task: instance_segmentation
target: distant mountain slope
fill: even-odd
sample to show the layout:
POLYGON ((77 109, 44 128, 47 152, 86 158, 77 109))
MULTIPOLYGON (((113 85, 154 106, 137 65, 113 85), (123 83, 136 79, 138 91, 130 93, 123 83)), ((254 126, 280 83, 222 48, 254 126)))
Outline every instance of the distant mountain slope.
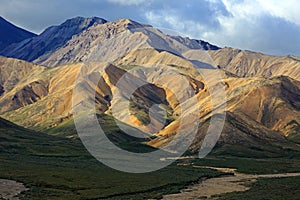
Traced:
POLYGON ((159 30, 148 25, 141 24, 137 22, 127 19, 120 19, 116 21, 98 25, 91 27, 86 31, 75 36, 71 39, 62 47, 51 53, 46 54, 33 61, 36 63, 47 66, 55 66, 77 62, 112 62, 125 54, 137 49, 154 49, 160 51, 167 51, 172 53, 178 55, 190 49, 217 49, 219 48, 206 42, 179 37, 175 37, 166 35, 159 30))
POLYGON ((16 26, 7 21, 3 18, 0 15, 0 51, 2 50, 11 44, 16 43, 17 43, 26 39, 35 37, 37 35, 16 26))
POLYGON ((0 56, 0 113, 16 109, 30 104, 38 100, 47 95, 47 76, 39 77, 38 79, 38 75, 45 71, 47 68, 40 66, 24 61, 11 58, 7 58, 0 56))
MULTIPOLYGON (((291 56, 270 56, 264 54, 230 48, 221 48, 204 41, 186 38, 178 36, 169 36, 149 25, 145 25, 128 19, 121 19, 111 22, 96 17, 90 18, 77 17, 69 20, 58 26, 52 26, 47 29, 40 35, 30 40, 23 41, 17 44, 11 45, 0 53, 6 56, 12 57, 34 62, 38 64, 52 67, 77 62, 113 62, 117 61, 119 65, 126 64, 140 64, 135 59, 141 60, 143 57, 142 63, 148 63, 154 60, 144 51, 140 51, 138 55, 131 53, 144 49, 153 50, 159 52, 168 52, 178 59, 184 54, 191 54, 193 50, 203 49, 210 54, 206 54, 214 63, 214 67, 218 67, 237 75, 241 77, 252 77, 256 76, 273 77, 283 75, 300 81, 300 61, 299 57, 291 56), (126 60, 119 60, 126 55, 126 60)), ((155 54, 156 62, 162 64, 161 61, 165 62, 168 59, 174 59, 169 56, 166 59, 162 54, 158 58, 155 54)))
POLYGON ((28 41, 23 41, 17 44, 11 45, 1 52, 2 55, 20 59, 51 67, 66 64, 70 64, 76 62, 87 62, 112 61, 122 55, 138 48, 150 48, 158 50, 166 50, 175 54, 179 55, 183 52, 192 49, 215 50, 219 48, 204 41, 185 38, 177 36, 169 36, 154 28, 148 25, 141 24, 127 19, 120 19, 114 22, 109 22, 100 18, 88 18, 78 17, 69 20, 58 26, 53 26, 48 28, 40 35, 35 38, 28 41))
POLYGON ((268 78, 282 75, 287 76, 300 81, 300 61, 299 57, 287 56, 272 56, 254 52, 249 51, 245 51, 231 48, 225 48, 215 51, 209 51, 210 55, 214 61, 216 66, 237 75, 241 77, 247 77, 262 76, 268 78))
MULTIPOLYGON (((155 60, 142 50, 154 50, 160 52, 168 52, 178 59, 183 56, 194 53, 191 51, 201 49, 208 52, 207 57, 210 55, 210 59, 214 62, 214 66, 218 67, 237 75, 241 77, 251 77, 255 76, 272 77, 283 75, 300 81, 300 62, 299 58, 290 56, 270 56, 264 54, 230 48, 220 48, 204 41, 180 37, 181 36, 172 36, 166 35, 160 31, 148 25, 141 24, 131 20, 125 19, 121 19, 114 22, 109 22, 91 27, 85 31, 75 36, 71 39, 62 47, 53 52, 43 55, 33 62, 48 66, 55 66, 77 62, 97 62, 101 61, 108 62, 113 62, 120 59, 121 57, 126 56, 126 60, 122 60, 128 64, 140 64, 135 59, 143 59, 143 63, 155 60), (130 53, 139 51, 140 54, 134 57, 130 57, 130 53), (129 60, 136 61, 130 63, 129 60)), ((162 64, 160 61, 167 59, 162 56, 159 61, 158 58, 155 62, 162 64)))
POLYGON ((66 21, 60 25, 56 26, 52 26, 48 28, 42 33, 38 36, 28 41, 24 41, 17 44, 13 44, 2 51, 0 53, 1 54, 8 57, 12 57, 28 61, 32 61, 45 54, 54 51, 58 48, 63 46, 69 40, 75 35, 85 30, 94 25, 99 24, 106 23, 106 20, 100 18, 94 17, 90 18, 76 17, 66 21))

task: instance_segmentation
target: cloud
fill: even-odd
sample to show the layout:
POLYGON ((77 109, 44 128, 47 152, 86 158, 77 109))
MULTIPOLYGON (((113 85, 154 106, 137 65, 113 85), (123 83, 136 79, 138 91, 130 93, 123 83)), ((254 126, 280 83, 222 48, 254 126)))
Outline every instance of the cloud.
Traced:
POLYGON ((218 4, 207 1, 195 1, 187 0, 185 4, 180 3, 177 1, 174 2, 171 7, 168 5, 163 5, 155 7, 150 10, 145 11, 145 17, 148 22, 149 23, 155 26, 169 28, 183 33, 192 37, 197 38, 201 37, 203 33, 209 29, 212 30, 220 27, 219 21, 216 17, 217 13, 223 16, 229 15, 223 4, 218 4))
POLYGON ((239 48, 265 52, 271 54, 279 55, 286 54, 293 54, 300 55, 300 40, 299 36, 300 32, 300 27, 298 21, 300 14, 294 11, 297 4, 293 0, 284 2, 275 0, 248 0, 238 1, 222 0, 222 2, 231 15, 226 16, 222 15, 218 15, 217 18, 221 26, 219 32, 213 31, 209 31, 204 35, 208 40, 212 40, 219 44, 237 47, 239 48))
POLYGON ((191 20, 185 20, 183 21, 181 17, 175 14, 169 14, 173 12, 169 10, 168 14, 161 12, 150 11, 146 13, 145 14, 146 18, 159 29, 172 29, 173 34, 179 35, 187 37, 193 37, 197 35, 199 31, 200 32, 204 31, 206 27, 200 23, 195 23, 195 21, 191 20))
POLYGON ((297 0, 290 0, 286 1, 278 0, 257 0, 257 1, 264 10, 267 14, 268 13, 273 16, 285 19, 285 20, 295 24, 300 25, 300 19, 299 6, 299 1, 297 0))
POLYGON ((215 44, 222 46, 228 46, 256 51, 260 51, 265 53, 278 55, 291 54, 300 55, 300 13, 297 9, 297 2, 294 0, 289 1, 265 0, 207 0, 200 2, 190 2, 190 8, 186 9, 186 4, 181 7, 176 5, 166 12, 165 9, 155 9, 145 12, 145 16, 149 23, 155 25, 173 29, 186 34, 194 38, 203 39, 215 44), (196 9, 199 6, 205 9, 196 9), (195 14, 188 14, 190 12, 195 14))
POLYGON ((144 3, 149 2, 149 0, 106 0, 109 2, 122 5, 135 5, 146 4, 144 3))

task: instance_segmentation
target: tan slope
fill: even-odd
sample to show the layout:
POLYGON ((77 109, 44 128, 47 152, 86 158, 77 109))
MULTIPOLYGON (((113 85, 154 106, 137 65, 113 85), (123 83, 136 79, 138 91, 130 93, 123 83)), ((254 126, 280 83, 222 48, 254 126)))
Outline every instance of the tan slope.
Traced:
POLYGON ((56 123, 63 118, 70 117, 71 113, 71 99, 72 89, 74 78, 78 71, 78 65, 69 66, 72 70, 66 66, 62 67, 60 70, 54 69, 48 70, 41 74, 35 78, 46 77, 48 78, 46 79, 48 86, 47 90, 48 94, 43 98, 29 105, 26 105, 16 110, 4 113, 4 117, 20 125, 28 127, 33 127, 37 124, 45 124, 46 126, 50 126, 54 123, 56 123))
POLYGON ((45 70, 46 68, 41 66, 35 65, 35 64, 20 60, 11 58, 8 58, 0 56, 0 75, 1 73, 0 80, 0 84, 3 88, 4 92, 10 91, 14 86, 22 81, 27 81, 23 79, 28 79, 28 76, 32 76, 45 70))
POLYGON ((245 114, 254 120, 273 130, 278 131, 285 135, 288 135, 294 132, 294 127, 290 125, 293 121, 300 122, 300 82, 291 79, 287 77, 276 77, 271 79, 260 79, 252 80, 247 85, 243 85, 240 82, 240 87, 228 92, 229 99, 228 100, 228 110, 245 114), (236 91, 240 93, 239 95, 235 95, 236 91))
POLYGON ((12 111, 4 114, 5 118, 10 119, 16 123, 26 127, 31 127, 46 128, 54 126, 64 121, 69 119, 72 115, 72 91, 74 87, 74 83, 79 72, 83 64, 75 64, 71 65, 68 65, 57 68, 50 69, 44 72, 43 76, 46 74, 48 78, 48 95, 36 102, 27 106, 22 107, 17 110, 12 111))
POLYGON ((34 64, 19 60, 10 58, 0 57, 0 112, 1 113, 19 108, 30 104, 37 101, 47 95, 47 90, 48 84, 45 76, 39 77, 47 68, 40 66, 34 64))
MULTIPOLYGON (((84 79, 78 83, 82 89, 79 93, 74 94, 75 101, 84 103, 93 104, 93 101, 88 101, 95 98, 96 108, 101 112, 108 111, 111 105, 118 102, 117 98, 124 98, 121 96, 112 96, 112 92, 120 77, 123 76, 126 71, 107 63, 95 63, 85 64, 79 63, 72 65, 68 65, 47 70, 43 73, 38 75, 36 78, 43 77, 47 75, 48 79, 48 83, 47 96, 29 105, 25 105, 19 109, 7 112, 3 115, 6 118, 10 119, 16 123, 26 127, 47 128, 55 126, 71 118, 72 116, 72 97, 76 79, 79 73, 83 73, 84 79), (94 88, 96 88, 96 97, 95 95, 94 88)), ((145 86, 136 91, 133 95, 134 98, 132 102, 139 105, 144 110, 148 110, 153 103, 158 104, 163 104, 168 105, 165 99, 165 91, 156 86, 147 83, 145 86)), ((137 118, 136 122, 127 119, 122 117, 124 115, 120 114, 116 117, 120 120, 136 126, 141 123, 142 119, 137 118)), ((138 78, 132 75, 126 83, 124 88, 134 87, 134 83, 141 80, 133 80, 138 78)), ((132 110, 133 115, 134 117, 134 107, 132 110)), ((19 88, 18 84, 15 88, 19 88)))
MULTIPOLYGON (((268 79, 256 77, 250 78, 243 78, 229 77, 224 80, 226 91, 226 110, 233 113, 242 113, 253 120, 261 124, 271 130, 279 132, 286 136, 295 132, 297 125, 300 120, 300 82, 287 77, 281 76, 268 79), (297 123, 291 123, 296 121, 297 123)), ((209 105, 209 99, 201 97, 200 102, 201 105, 209 105)), ((207 111, 209 111, 209 107, 207 107, 207 111)))
POLYGON ((179 56, 166 51, 161 51, 151 48, 147 48, 149 49, 140 49, 134 50, 129 52, 117 59, 114 63, 118 66, 139 66, 150 65, 154 66, 159 65, 163 66, 164 65, 172 66, 172 65, 185 67, 186 68, 193 68, 193 64, 187 60, 179 56))
MULTIPOLYGON (((271 79, 259 78, 239 78, 229 77, 223 80, 226 84, 227 102, 227 117, 221 137, 218 144, 242 144, 252 145, 258 142, 263 143, 267 141, 285 141, 284 136, 292 134, 298 134, 300 117, 299 103, 300 89, 299 82, 286 77, 276 77, 271 79)), ((196 150, 201 143, 207 132, 210 120, 212 116, 212 109, 211 100, 207 91, 203 90, 198 94, 199 105, 201 105, 200 116, 199 120, 201 124, 199 128, 198 134, 191 149, 196 150)), ((177 132, 180 125, 180 118, 169 125, 157 134, 157 138, 148 144, 158 147, 165 146, 174 136, 177 132)), ((195 109, 195 105, 190 105, 188 100, 184 103, 190 106, 191 110, 195 109)), ((174 112, 176 113, 176 108, 174 112)))
MULTIPOLYGON (((13 121, 26 127, 45 128, 56 126, 72 117, 72 98, 75 80, 79 72, 84 73, 85 78, 83 82, 80 82, 82 89, 82 93, 75 94, 75 99, 79 101, 87 102, 86 100, 94 98, 93 88, 97 87, 96 98, 96 106, 99 111, 111 113, 111 106, 118 105, 121 100, 124 100, 124 96, 113 93, 115 86, 120 78, 126 73, 126 71, 106 63, 91 63, 87 64, 79 63, 78 64, 68 65, 58 67, 46 70, 32 78, 31 80, 43 80, 47 86, 47 95, 39 99, 37 102, 33 101, 29 105, 25 104, 17 110, 12 106, 8 107, 14 111, 5 113, 4 116, 13 121), (99 77, 101 73, 99 85, 95 85, 99 77)), ((145 131, 155 133, 158 127, 164 126, 164 122, 162 122, 155 116, 153 121, 149 122, 148 110, 155 104, 162 106, 167 110, 168 124, 173 120, 173 110, 178 105, 178 101, 184 101, 193 95, 191 93, 198 93, 204 89, 204 83, 193 78, 181 74, 176 67, 172 66, 158 67, 154 69, 150 65, 148 70, 136 70, 126 79, 124 86, 126 91, 135 87, 136 83, 146 84, 135 92, 133 96, 130 100, 130 116, 126 115, 126 111, 121 110, 120 113, 114 113, 114 116, 121 121, 145 131), (182 85, 190 86, 189 90, 182 92, 182 85), (167 75, 161 77, 161 72, 167 75)), ((18 85, 10 91, 15 95, 16 88, 30 87, 31 83, 18 85)), ((180 111, 176 115, 180 116, 180 111)))
MULTIPOLYGON (((46 74, 48 78, 48 95, 40 100, 30 105, 22 107, 20 109, 3 114, 6 118, 10 119, 16 123, 26 127, 38 128, 47 128, 55 126, 61 123, 66 120, 70 119, 72 115, 72 94, 77 76, 84 64, 77 63, 79 64, 68 65, 57 68, 50 69, 46 71, 42 75, 46 74)), ((107 107, 102 108, 107 110, 107 107)), ((102 109, 100 104, 100 108, 98 109, 102 109)))
POLYGON ((296 80, 300 80, 300 59, 296 57, 288 56, 280 56, 282 57, 274 56, 270 56, 264 54, 230 48, 226 48, 215 51, 208 51, 214 61, 216 65, 219 65, 219 67, 228 71, 241 77, 251 77, 255 76, 272 77, 283 75, 288 76, 296 80))
MULTIPOLYGON (((48 94, 40 100, 16 110, 3 114, 5 118, 22 125, 42 129, 57 126, 72 117, 72 99, 74 84, 77 74, 81 71, 85 79, 79 83, 83 92, 76 94, 75 98, 78 102, 91 103, 85 100, 94 99, 93 88, 97 87, 96 98, 96 107, 99 111, 111 114, 111 106, 121 105, 122 100, 129 100, 124 95, 115 93, 115 87, 121 77, 126 73, 125 69, 131 73, 124 81, 124 91, 134 88, 138 82, 150 83, 136 92, 131 100, 129 116, 127 111, 122 111, 115 113, 115 117, 121 121, 147 132, 154 133, 159 127, 164 129, 157 134, 164 140, 155 141, 152 145, 163 145, 172 138, 178 127, 181 116, 179 101, 183 102, 186 114, 196 112, 197 108, 191 97, 196 94, 201 107, 199 116, 188 118, 191 124, 198 118, 204 123, 211 117, 212 108, 209 89, 205 81, 211 80, 213 85, 223 84, 227 93, 227 110, 233 114, 232 120, 236 120, 232 126, 231 121, 225 123, 226 141, 239 142, 239 137, 243 134, 243 142, 254 142, 253 137, 271 139, 271 135, 285 135, 294 134, 300 121, 299 116, 299 82, 285 77, 278 77, 266 79, 261 77, 243 78, 236 77, 222 71, 224 83, 214 81, 216 70, 210 69, 200 69, 201 74, 192 66, 190 61, 166 52, 160 52, 149 48, 144 51, 139 50, 130 52, 115 62, 122 66, 119 68, 107 63, 91 63, 85 64, 81 63, 53 68, 35 76, 31 80, 47 77, 48 89, 48 94), (166 127, 157 117, 154 121, 149 122, 148 112, 153 104, 160 104, 167 107, 169 120, 166 127), (134 66, 140 62, 144 65, 142 69, 134 66), (187 90, 183 89, 185 85, 191 86, 187 90)), ((192 59, 195 52, 189 51, 192 59)), ((18 88, 18 83, 13 89, 18 88)))
MULTIPOLYGON (((4 115, 11 120, 27 127, 38 126, 55 126, 65 120, 70 118, 72 114, 72 106, 71 101, 74 84, 78 72, 84 68, 87 78, 82 86, 88 96, 81 99, 82 101, 88 98, 93 98, 94 94, 92 90, 97 79, 97 74, 102 73, 102 77, 97 87, 96 100, 98 109, 103 112, 110 111, 111 105, 117 105, 123 97, 121 96, 113 96, 114 87, 119 79, 124 75, 125 71, 121 69, 108 64, 103 64, 91 63, 87 65, 81 64, 68 65, 51 69, 39 74, 33 78, 39 80, 46 77, 44 80, 48 86, 47 95, 37 102, 33 101, 28 103, 33 105, 26 106, 16 111, 13 111, 4 115), (27 116, 25 121, 23 116, 27 116)), ((152 127, 144 126, 149 122, 148 109, 155 103, 159 104, 170 105, 169 115, 176 118, 180 116, 180 112, 179 101, 189 108, 191 113, 196 109, 194 104, 190 99, 194 94, 198 95, 199 101, 201 108, 200 117, 208 118, 211 110, 210 95, 207 87, 201 75, 193 73, 193 70, 185 70, 176 65, 169 66, 167 65, 154 67, 145 65, 142 69, 134 68, 130 71, 135 76, 130 76, 125 85, 129 89, 134 86, 134 79, 140 80, 144 80, 154 85, 148 85, 136 93, 131 106, 131 116, 115 113, 117 118, 121 121, 150 132, 156 130, 154 126, 159 126, 158 122, 154 123, 152 127), (187 90, 183 89, 184 85, 192 86, 187 90)), ((273 130, 279 131, 285 135, 290 134, 295 128, 292 122, 299 122, 299 104, 298 100, 299 92, 299 83, 290 79, 282 77, 268 80, 263 78, 240 78, 228 77, 223 84, 227 91, 227 98, 228 110, 232 112, 239 112, 244 113, 254 120, 273 130)), ((207 69, 205 73, 207 78, 215 76, 212 70, 207 69)), ((12 91, 12 92, 21 87, 18 85, 12 91)), ((30 85, 33 89, 35 85, 30 82, 30 85)), ((28 87, 28 85, 21 84, 21 86, 28 87)), ((30 94, 30 90, 25 90, 30 94)), ((85 95, 79 95, 80 98, 85 95)), ((15 109, 12 105, 10 108, 15 109)))

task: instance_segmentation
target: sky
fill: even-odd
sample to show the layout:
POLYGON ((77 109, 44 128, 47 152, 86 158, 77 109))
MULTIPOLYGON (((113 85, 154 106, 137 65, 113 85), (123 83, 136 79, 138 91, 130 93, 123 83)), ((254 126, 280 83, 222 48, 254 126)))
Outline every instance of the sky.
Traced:
POLYGON ((95 16, 111 21, 121 18, 129 18, 135 21, 148 24, 157 27, 170 29, 192 38, 201 39, 222 47, 231 47, 261 52, 274 55, 295 55, 300 56, 300 4, 298 0, 191 0, 82 0, 0 0, 0 15, 9 21, 15 24, 33 32, 38 33, 42 32, 48 26, 60 24, 67 19, 78 16, 90 17, 95 16))

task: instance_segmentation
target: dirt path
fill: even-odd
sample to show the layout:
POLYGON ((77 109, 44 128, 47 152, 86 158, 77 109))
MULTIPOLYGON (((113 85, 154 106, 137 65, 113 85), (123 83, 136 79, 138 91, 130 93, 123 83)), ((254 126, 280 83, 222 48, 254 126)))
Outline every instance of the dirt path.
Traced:
POLYGON ((16 182, 16 181, 4 179, 0 179, 0 198, 11 200, 16 200, 20 199, 17 197, 15 197, 23 191, 27 190, 27 188, 21 183, 16 182))
POLYGON ((231 192, 245 191, 251 188, 246 184, 255 182, 259 178, 272 178, 291 177, 300 176, 300 173, 273 174, 261 175, 253 175, 247 174, 237 173, 235 169, 225 168, 204 167, 202 166, 193 166, 196 168, 208 168, 215 169, 222 172, 228 173, 232 173, 235 175, 229 175, 221 177, 208 179, 200 181, 198 184, 195 184, 183 190, 178 194, 174 194, 166 195, 162 198, 165 200, 183 200, 181 199, 188 200, 205 199, 209 198, 213 199, 212 196, 231 192))

